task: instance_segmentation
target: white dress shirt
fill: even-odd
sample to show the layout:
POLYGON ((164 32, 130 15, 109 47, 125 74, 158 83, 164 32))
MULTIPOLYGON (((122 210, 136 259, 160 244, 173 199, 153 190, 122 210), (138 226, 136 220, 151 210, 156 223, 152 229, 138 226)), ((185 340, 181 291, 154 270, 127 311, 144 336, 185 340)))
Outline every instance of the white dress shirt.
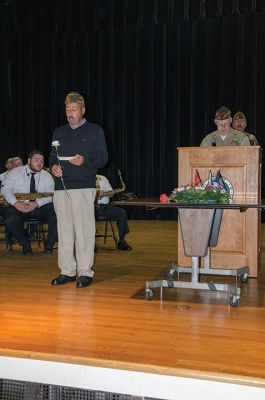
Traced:
POLYGON ((1 181, 0 190, 0 195, 1 193, 1 189, 3 185, 4 180, 9 171, 8 170, 0 174, 0 183, 1 181))
MULTIPOLYGON (((113 190, 108 180, 105 176, 100 175, 96 175, 97 180, 96 181, 96 187, 101 191, 111 191, 113 190)), ((109 202, 109 197, 105 196, 102 197, 98 199, 98 204, 108 204, 109 202)))
MULTIPOLYGON (((9 204, 14 205, 17 200, 14 193, 30 193, 30 188, 31 172, 32 172, 28 165, 24 165, 26 166, 17 167, 11 170, 6 176, 2 186, 1 193, 9 204)), ((42 169, 40 172, 35 173, 34 177, 35 181, 36 192, 54 192, 54 181, 50 173, 42 169)), ((36 198, 36 201, 40 207, 53 201, 51 196, 46 198, 36 198)))
POLYGON ((8 170, 0 174, 0 181, 2 181, 3 182, 5 178, 9 171, 8 170))

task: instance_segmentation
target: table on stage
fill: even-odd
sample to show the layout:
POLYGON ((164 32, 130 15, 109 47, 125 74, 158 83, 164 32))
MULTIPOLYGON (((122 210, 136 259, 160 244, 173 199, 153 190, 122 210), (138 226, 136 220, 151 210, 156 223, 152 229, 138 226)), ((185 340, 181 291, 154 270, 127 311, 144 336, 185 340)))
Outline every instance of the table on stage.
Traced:
POLYGON ((241 290, 238 286, 238 277, 244 282, 248 281, 249 270, 248 266, 244 266, 235 268, 211 268, 211 248, 217 245, 222 218, 223 210, 237 210, 240 212, 245 212, 250 208, 255 208, 261 210, 265 209, 265 200, 258 201, 251 199, 237 199, 232 201, 228 204, 214 203, 160 203, 158 199, 150 198, 144 199, 138 199, 114 201, 113 204, 120 206, 136 206, 144 207, 148 210, 159 208, 178 208, 178 213, 180 226, 185 255, 191 257, 191 267, 182 267, 173 262, 169 269, 167 279, 156 280, 146 282, 145 296, 149 300, 153 298, 153 288, 160 288, 160 296, 162 299, 163 288, 183 288, 227 292, 228 300, 231 306, 237 306, 240 300, 241 290), (212 281, 203 283, 199 281, 199 274, 235 276, 235 285, 230 284, 216 283, 212 281), (179 281, 179 273, 191 273, 191 281, 179 281), (202 258, 204 261, 204 267, 200 267, 200 262, 202 258), (173 275, 177 272, 177 280, 173 280, 173 275))

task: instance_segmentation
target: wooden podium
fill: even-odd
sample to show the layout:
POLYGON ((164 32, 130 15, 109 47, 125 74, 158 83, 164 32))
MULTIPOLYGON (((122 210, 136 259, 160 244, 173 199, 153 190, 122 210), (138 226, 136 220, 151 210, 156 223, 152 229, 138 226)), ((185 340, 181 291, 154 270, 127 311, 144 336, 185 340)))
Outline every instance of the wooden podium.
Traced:
MULTIPOLYGON (((234 192, 233 199, 251 199, 257 201, 260 199, 261 163, 261 150, 259 146, 241 147, 200 147, 178 148, 178 186, 185 185, 192 183, 197 169, 203 182, 208 179, 210 169, 214 178, 218 170, 221 170, 222 177, 226 179, 232 184, 234 192)), ((249 209, 244 212, 240 212, 236 210, 225 210, 222 217, 222 221, 217 246, 212 248, 211 255, 211 266, 214 268, 236 268, 245 266, 249 267, 250 277, 258 277, 260 212, 255 209, 249 209)), ((181 237, 180 226, 178 228, 178 265, 182 266, 186 266, 190 265, 190 258, 185 256, 181 237)))

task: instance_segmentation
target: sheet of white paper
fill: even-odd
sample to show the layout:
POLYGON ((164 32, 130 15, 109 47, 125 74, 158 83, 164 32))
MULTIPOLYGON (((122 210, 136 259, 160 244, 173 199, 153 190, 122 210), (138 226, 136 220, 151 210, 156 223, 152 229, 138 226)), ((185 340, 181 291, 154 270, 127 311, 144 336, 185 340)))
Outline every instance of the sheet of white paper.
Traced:
POLYGON ((66 157, 62 156, 60 156, 58 157, 60 161, 68 161, 72 159, 73 158, 75 157, 73 156, 66 157))

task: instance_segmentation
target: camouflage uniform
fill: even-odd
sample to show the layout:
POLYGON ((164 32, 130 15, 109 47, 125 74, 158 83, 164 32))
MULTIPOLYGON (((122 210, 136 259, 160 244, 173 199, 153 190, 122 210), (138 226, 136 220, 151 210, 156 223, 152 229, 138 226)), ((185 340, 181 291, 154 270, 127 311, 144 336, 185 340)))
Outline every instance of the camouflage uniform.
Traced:
MULTIPOLYGON (((233 119, 233 127, 235 127, 234 125, 234 121, 243 120, 245 121, 245 127, 247 123, 247 120, 243 112, 239 111, 238 112, 234 114, 233 119)), ((249 139, 251 145, 254 146, 259 146, 257 138, 252 134, 240 129, 240 131, 241 131, 247 135, 249 139)))
POLYGON ((229 133, 225 139, 223 140, 217 130, 207 135, 203 140, 200 145, 200 146, 204 147, 215 146, 250 146, 250 141, 247 135, 230 127, 229 129, 229 133))
MULTIPOLYGON (((218 127, 219 121, 226 121, 225 124, 228 127, 229 126, 229 133, 224 136, 226 138, 223 139, 219 131, 217 130, 207 135, 202 141, 200 146, 206 147, 215 146, 249 146, 250 144, 249 138, 246 134, 232 128, 230 125, 232 121, 231 115, 231 111, 226 106, 222 106, 215 112, 215 122, 218 127)), ((225 129, 226 134, 228 129, 225 129)))
POLYGON ((249 139, 251 146, 258 146, 259 144, 257 139, 254 135, 250 133, 244 132, 245 136, 246 134, 249 139))

